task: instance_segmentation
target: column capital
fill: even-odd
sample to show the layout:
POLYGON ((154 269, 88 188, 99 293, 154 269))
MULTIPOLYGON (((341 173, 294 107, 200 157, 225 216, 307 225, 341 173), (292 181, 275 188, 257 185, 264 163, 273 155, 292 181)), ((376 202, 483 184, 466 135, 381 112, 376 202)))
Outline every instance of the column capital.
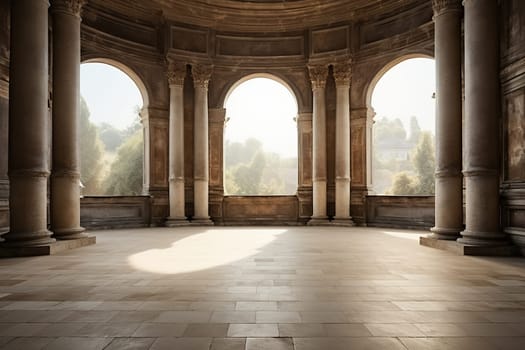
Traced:
POLYGON ((312 86, 312 90, 316 90, 320 88, 325 88, 326 84, 326 80, 328 75, 328 66, 326 65, 309 65, 308 68, 310 78, 312 86))
POLYGON ((446 12, 453 11, 457 12, 461 11, 462 7, 462 1, 460 0, 432 0, 432 5, 434 13, 434 16, 438 16, 446 12))
POLYGON ((170 86, 182 86, 184 85, 184 81, 186 74, 186 64, 179 62, 170 61, 168 67, 168 69, 166 75, 170 86))
POLYGON ((65 13, 79 17, 81 12, 82 7, 86 4, 88 0, 51 0, 51 12, 53 13, 58 12, 65 13))
POLYGON ((351 67, 351 61, 346 62, 338 63, 337 63, 333 65, 333 73, 336 86, 345 86, 345 85, 349 86, 351 81, 352 74, 351 67))
POLYGON ((208 88, 209 80, 210 80, 213 69, 212 65, 196 64, 192 65, 192 73, 194 85, 195 88, 201 87, 206 89, 208 88))

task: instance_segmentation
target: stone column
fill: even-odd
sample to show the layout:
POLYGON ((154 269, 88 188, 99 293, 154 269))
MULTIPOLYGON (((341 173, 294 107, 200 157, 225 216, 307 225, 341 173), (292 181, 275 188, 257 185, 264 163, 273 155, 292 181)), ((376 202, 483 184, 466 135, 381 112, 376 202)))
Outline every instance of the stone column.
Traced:
POLYGON ((461 167, 462 163, 462 108, 461 53, 461 0, 433 0, 435 31, 436 90, 436 161, 435 184, 435 225, 431 230, 431 238, 450 240, 456 240, 463 227, 463 197, 461 167))
POLYGON ((349 63, 340 64, 334 65, 334 78, 336 85, 336 133, 335 138, 336 142, 335 157, 336 206, 334 219, 331 223, 344 226, 353 226, 354 224, 350 215, 350 98, 349 93, 351 77, 351 68, 349 63))
POLYGON ((319 65, 317 66, 309 66, 309 72, 312 86, 313 96, 313 120, 312 124, 313 144, 313 172, 312 170, 313 194, 313 214, 308 224, 311 225, 318 225, 328 223, 327 210, 327 181, 326 148, 326 114, 325 91, 328 68, 327 66, 319 65))
POLYGON ((184 104, 183 93, 184 81, 186 73, 186 64, 171 62, 167 73, 170 90, 169 140, 169 216, 165 225, 171 227, 185 225, 189 224, 185 215, 185 201, 184 152, 184 104))
POLYGON ((85 237, 84 228, 80 227, 80 181, 78 124, 80 115, 80 12, 84 0, 53 0, 51 10, 53 22, 53 81, 52 162, 51 185, 51 228, 54 233, 54 237, 58 239, 76 239, 85 237))
POLYGON ((467 245, 490 247, 506 244, 504 233, 500 231, 499 222, 499 122, 500 118, 499 63, 498 2, 493 0, 464 0, 465 63, 465 108, 464 175, 466 179, 466 227, 457 242, 467 245))
POLYGON ((209 182, 209 143, 208 120, 208 86, 212 71, 212 66, 202 65, 192 65, 192 72, 195 92, 194 101, 194 177, 194 216, 191 222, 200 225, 214 225, 210 219, 208 210, 209 182))
POLYGON ((11 33, 9 111, 9 158, 8 162, 10 185, 10 232, 3 236, 6 241, 1 244, 7 247, 26 247, 47 245, 55 241, 47 229, 47 180, 49 175, 48 162, 49 157, 48 114, 48 10, 49 4, 47 0, 18 0, 11 2, 11 33))

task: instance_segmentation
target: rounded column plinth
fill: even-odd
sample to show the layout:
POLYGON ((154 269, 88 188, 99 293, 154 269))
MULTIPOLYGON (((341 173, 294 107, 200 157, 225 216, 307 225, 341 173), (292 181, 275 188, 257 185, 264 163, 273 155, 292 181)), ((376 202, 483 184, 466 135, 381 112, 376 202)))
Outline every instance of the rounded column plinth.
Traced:
POLYGON ((452 241, 458 239, 463 228, 449 228, 437 227, 433 227, 429 230, 433 233, 428 236, 430 238, 444 240, 450 240, 452 241))
POLYGON ((45 245, 49 245, 57 240, 51 237, 52 233, 47 230, 47 175, 29 177, 29 175, 21 176, 13 176, 11 173, 10 180, 10 232, 2 236, 5 241, 0 244, 4 247, 31 247, 45 245))
POLYGON ((505 246, 510 244, 505 233, 499 230, 499 177, 493 172, 480 171, 470 174, 466 172, 466 229, 460 233, 462 237, 456 241, 462 244, 488 247, 489 246, 505 246))
POLYGON ((440 175, 438 171, 435 180, 436 184, 435 187, 436 191, 435 198, 435 226, 429 230, 433 233, 428 237, 431 238, 445 240, 455 240, 460 237, 460 233, 463 229, 462 221, 463 219, 463 209, 462 205, 463 199, 462 178, 460 173, 446 175, 440 175))
POLYGON ((79 205, 80 195, 80 174, 62 174, 58 173, 51 176, 51 209, 52 217, 53 237, 59 240, 66 240, 84 238, 88 235, 84 233, 85 229, 79 225, 80 221, 80 209, 79 205))
POLYGON ((183 216, 184 217, 169 217, 166 219, 165 226, 168 227, 175 227, 188 226, 191 224, 190 223, 187 218, 183 216))

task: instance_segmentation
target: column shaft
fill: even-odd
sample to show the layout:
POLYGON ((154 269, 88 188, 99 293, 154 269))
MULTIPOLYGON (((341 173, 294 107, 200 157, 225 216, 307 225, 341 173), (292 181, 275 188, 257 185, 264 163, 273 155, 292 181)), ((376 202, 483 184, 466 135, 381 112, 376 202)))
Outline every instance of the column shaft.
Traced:
POLYGON ((208 196, 209 194, 209 156, 208 109, 208 85, 211 74, 211 67, 207 66, 193 65, 192 70, 195 91, 194 102, 194 171, 194 216, 192 221, 197 224, 213 224, 209 216, 208 196))
POLYGON ((351 69, 349 64, 338 64, 334 66, 334 76, 336 84, 336 128, 335 171, 336 193, 336 203, 334 223, 352 226, 353 222, 350 215, 350 113, 350 98, 349 94, 351 74, 351 69))
POLYGON ((436 152, 435 207, 435 226, 431 229, 433 233, 431 237, 438 239, 456 239, 463 226, 463 199, 461 167, 462 163, 462 110, 461 53, 461 4, 459 0, 446 1, 440 0, 434 0, 436 80, 436 152))
POLYGON ((498 2, 493 0, 467 0, 464 2, 465 10, 465 141, 464 175, 466 179, 466 227, 457 242, 469 245, 484 246, 495 246, 505 244, 505 236, 499 229, 499 125, 500 106, 499 83, 499 63, 498 2))
POLYGON ((2 244, 6 246, 19 247, 45 245, 55 241, 50 237, 51 233, 47 229, 47 179, 49 175, 48 162, 49 158, 48 145, 48 13, 49 2, 42 0, 18 0, 11 2, 11 37, 9 125, 9 158, 8 162, 10 183, 10 232, 3 236, 6 241, 2 244))
POLYGON ((311 220, 309 221, 309 225, 323 224, 327 222, 327 180, 326 157, 326 114, 325 91, 326 81, 328 70, 326 66, 311 66, 309 69, 310 77, 312 82, 313 98, 313 120, 312 125, 313 143, 313 147, 312 151, 313 155, 312 163, 313 167, 312 175, 313 213, 311 220))
POLYGON ((85 237, 84 229, 80 225, 80 184, 78 127, 80 111, 80 10, 82 1, 62 0, 54 0, 52 4, 53 32, 53 124, 52 152, 53 160, 51 179, 51 227, 56 239, 75 239, 85 237))
POLYGON ((185 214, 185 199, 184 154, 184 105, 183 92, 184 80, 186 73, 186 65, 181 63, 172 63, 169 68, 168 75, 170 90, 169 151, 169 202, 170 212, 169 217, 166 223, 167 226, 178 226, 188 224, 185 214))

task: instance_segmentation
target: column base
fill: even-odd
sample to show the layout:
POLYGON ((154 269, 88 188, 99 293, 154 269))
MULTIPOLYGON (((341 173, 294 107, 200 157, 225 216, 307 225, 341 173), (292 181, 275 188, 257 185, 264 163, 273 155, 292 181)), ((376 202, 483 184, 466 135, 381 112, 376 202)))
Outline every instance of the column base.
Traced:
POLYGON ((85 228, 81 227, 77 227, 79 228, 63 229, 55 229, 53 232, 53 238, 57 239, 58 240, 70 240, 79 239, 87 237, 87 235, 85 232, 85 228))
POLYGON ((5 240, 0 245, 1 247, 10 248, 16 248, 35 247, 48 245, 57 241, 53 238, 51 238, 52 233, 47 230, 44 230, 36 232, 27 232, 23 233, 15 232, 9 232, 1 237, 5 240))
POLYGON ((460 244, 471 246, 488 247, 496 247, 505 246, 510 244, 506 237, 504 233, 500 232, 482 232, 465 230, 461 232, 461 237, 456 240, 460 244))
POLYGON ((312 217, 307 223, 308 226, 329 226, 331 225, 329 219, 328 221, 328 217, 312 217))
POLYGON ((428 236, 426 237, 420 237, 420 245, 450 252, 457 255, 470 256, 516 256, 520 254, 517 247, 511 245, 493 246, 477 246, 461 244, 456 241, 438 239, 428 236))
POLYGON ((344 218, 340 218, 334 217, 333 220, 330 221, 330 224, 333 226, 346 227, 351 227, 355 226, 355 224, 351 217, 344 218))
POLYGON ((194 218, 190 221, 190 225, 195 226, 214 226, 214 222, 208 217, 209 218, 194 218))
POLYGON ((65 251, 90 245, 96 244, 96 236, 87 236, 79 239, 60 241, 37 246, 13 247, 7 247, 4 243, 0 244, 0 257, 23 257, 32 256, 53 255, 65 251))
POLYGON ((190 223, 186 217, 169 217, 166 219, 165 226, 168 227, 175 227, 188 226, 191 224, 190 223))
POLYGON ((429 230, 433 233, 428 237, 431 238, 441 240, 454 240, 454 241, 460 237, 460 232, 464 229, 462 228, 446 228, 434 227, 429 230))

